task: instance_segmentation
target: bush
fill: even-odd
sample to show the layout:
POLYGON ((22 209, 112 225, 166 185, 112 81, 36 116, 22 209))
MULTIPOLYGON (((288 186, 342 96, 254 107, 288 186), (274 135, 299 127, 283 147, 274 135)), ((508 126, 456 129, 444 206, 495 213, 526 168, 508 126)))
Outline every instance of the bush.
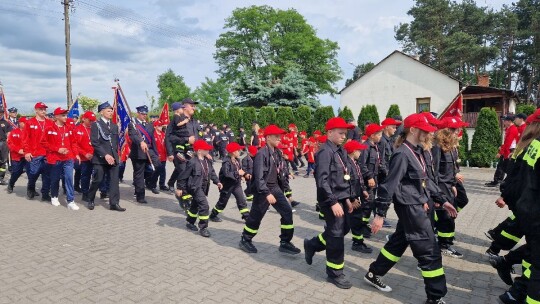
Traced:
POLYGON ((371 123, 375 123, 379 124, 380 123, 379 116, 377 109, 375 105, 366 105, 362 107, 358 117, 358 127, 363 131, 365 126, 367 122, 371 123))
POLYGON ((475 131, 472 141, 470 155, 470 161, 473 166, 484 167, 490 167, 495 158, 502 140, 501 135, 501 131, 499 125, 499 119, 496 112, 489 108, 482 108, 479 114, 475 131))
POLYGON ((348 106, 345 106, 343 110, 339 112, 338 116, 341 117, 346 120, 353 119, 354 119, 354 116, 352 112, 348 106))
POLYGON ((288 126, 290 123, 294 123, 295 118, 294 117, 293 111, 291 107, 278 107, 276 114, 276 123, 279 127, 283 129, 288 130, 288 126))
POLYGON ((516 108, 516 114, 523 113, 527 115, 528 116, 534 113, 536 109, 536 106, 533 104, 525 103, 521 103, 523 104, 518 104, 516 108))
POLYGON ((239 107, 230 107, 228 113, 228 124, 236 137, 238 136, 239 132, 239 128, 241 127, 242 123, 242 109, 239 107))
POLYGON ((331 106, 323 106, 325 107, 320 107, 316 109, 314 114, 313 121, 313 131, 316 130, 324 131, 326 122, 331 118, 335 117, 333 109, 331 106))
POLYGON ((260 108, 258 115, 258 119, 259 125, 263 128, 271 124, 275 124, 275 112, 274 107, 266 106, 260 108))
POLYGON ((466 164, 466 162, 469 158, 468 140, 468 136, 467 129, 463 127, 463 134, 461 139, 459 143, 458 153, 460 161, 461 166, 462 165, 466 164))
POLYGON ((242 109, 242 125, 247 131, 247 129, 251 129, 252 123, 257 120, 257 113, 255 108, 253 107, 245 107, 243 108, 242 109))
POLYGON ((212 111, 210 108, 204 107, 199 107, 195 113, 194 118, 199 120, 204 123, 211 123, 213 122, 212 111))
POLYGON ((392 117, 392 118, 399 115, 400 117, 401 115, 400 110, 398 105, 396 104, 392 104, 388 110, 388 111, 385 117, 388 118, 392 117))
POLYGON ((303 105, 299 107, 298 107, 295 112, 295 120, 297 127, 299 131, 305 131, 309 133, 310 135, 313 130, 312 125, 313 118, 312 120, 312 111, 310 107, 303 105))
POLYGON ((227 112, 225 108, 218 107, 220 108, 215 108, 212 113, 212 121, 218 128, 220 130, 223 124, 228 124, 228 121, 227 112))

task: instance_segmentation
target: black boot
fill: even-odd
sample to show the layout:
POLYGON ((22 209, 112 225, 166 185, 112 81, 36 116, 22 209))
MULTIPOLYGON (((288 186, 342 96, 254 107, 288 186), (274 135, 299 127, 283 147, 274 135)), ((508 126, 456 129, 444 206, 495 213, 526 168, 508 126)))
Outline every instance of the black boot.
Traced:
POLYGON ((32 200, 35 196, 35 190, 33 189, 27 189, 27 199, 32 200))
POLYGON ((9 193, 9 194, 13 193, 13 187, 14 189, 13 185, 9 184, 8 183, 7 189, 7 193, 9 193))

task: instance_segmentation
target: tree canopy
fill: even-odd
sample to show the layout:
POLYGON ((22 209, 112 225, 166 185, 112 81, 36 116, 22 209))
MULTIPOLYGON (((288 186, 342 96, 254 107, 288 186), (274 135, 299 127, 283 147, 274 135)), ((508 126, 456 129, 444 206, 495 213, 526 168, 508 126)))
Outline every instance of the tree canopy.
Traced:
POLYGON ((162 107, 166 103, 172 104, 174 102, 183 100, 185 98, 190 97, 191 92, 190 88, 186 85, 182 76, 175 74, 170 68, 167 71, 160 75, 159 75, 157 80, 159 93, 159 107, 162 107))

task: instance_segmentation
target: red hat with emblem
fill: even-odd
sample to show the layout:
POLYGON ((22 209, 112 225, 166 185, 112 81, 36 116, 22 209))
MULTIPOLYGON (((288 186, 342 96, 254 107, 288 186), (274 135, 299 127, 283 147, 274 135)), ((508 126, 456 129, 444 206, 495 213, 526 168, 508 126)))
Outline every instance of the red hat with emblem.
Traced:
POLYGON ((249 146, 248 149, 249 154, 254 155, 256 155, 258 151, 257 147, 253 146, 249 146))
POLYGON ((286 131, 282 129, 275 125, 268 125, 264 130, 264 135, 265 137, 271 135, 281 135, 286 134, 286 131))
POLYGON ((426 132, 433 132, 437 130, 437 128, 432 126, 428 121, 428 120, 424 115, 420 114, 412 114, 405 118, 404 123, 404 127, 407 128, 413 128, 411 127, 417 128, 426 132))
POLYGON ((350 124, 347 123, 344 118, 338 117, 334 117, 332 118, 331 118, 326 122, 325 129, 327 131, 335 129, 354 129, 355 127, 354 125, 350 124))
POLYGON ((392 118, 386 118, 386 119, 382 121, 381 125, 384 127, 389 126, 397 126, 401 125, 401 121, 396 120, 392 118))
POLYGON ((55 109, 53 113, 56 117, 56 115, 61 115, 66 114, 70 111, 61 107, 59 107, 55 109))
POLYGON ((48 108, 45 104, 46 103, 40 102, 38 102, 36 103, 34 108, 36 109, 45 108, 45 109, 48 108))
POLYGON ((206 142, 206 141, 199 139, 193 145, 194 152, 195 151, 204 150, 209 151, 213 149, 213 147, 207 143, 206 142))
POLYGON ((365 135, 369 137, 372 135, 382 131, 384 128, 383 126, 376 124, 369 124, 365 129, 365 135))
POLYGON ((85 118, 91 121, 92 122, 96 121, 96 119, 97 119, 95 114, 91 111, 87 111, 83 114, 82 118, 85 118))

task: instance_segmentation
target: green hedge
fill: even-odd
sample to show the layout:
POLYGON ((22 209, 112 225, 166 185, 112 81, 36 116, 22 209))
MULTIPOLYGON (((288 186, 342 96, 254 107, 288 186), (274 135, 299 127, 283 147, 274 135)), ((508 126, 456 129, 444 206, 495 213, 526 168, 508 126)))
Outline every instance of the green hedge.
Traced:
POLYGON ((345 106, 343 110, 337 115, 340 117, 341 117, 346 120, 353 119, 354 119, 354 116, 351 110, 348 106, 345 106))
POLYGON ((516 108, 516 114, 523 113, 527 115, 528 116, 534 113, 536 109, 536 107, 534 104, 522 103, 523 104, 518 104, 516 108))
POLYGON ((465 165, 467 160, 469 159, 468 139, 468 134, 466 128, 463 128, 463 134, 459 144, 458 153, 461 165, 465 165))
POLYGON ((255 108, 253 107, 245 107, 243 108, 242 109, 242 114, 243 118, 242 121, 242 125, 246 130, 251 129, 252 123, 257 120, 257 112, 255 108))
POLYGON ((392 104, 389 109, 385 117, 388 118, 392 118, 399 115, 400 117, 401 115, 400 110, 398 105, 396 104, 392 104))
POLYGON ((274 107, 266 106, 260 108, 258 115, 258 121, 260 126, 264 128, 264 127, 269 125, 271 124, 275 124, 275 116, 276 118, 274 107))
POLYGON ((377 108, 375 105, 366 105, 362 107, 358 117, 358 127, 363 131, 365 126, 367 122, 371 123, 375 123, 379 124, 380 120, 377 108))
POLYGON ((319 130, 323 132, 324 132, 326 122, 331 118, 335 117, 333 109, 331 106, 323 106, 325 107, 320 107, 316 109, 314 114, 313 121, 313 130, 319 130))
POLYGON ((296 118, 295 120, 299 131, 307 131, 310 135, 312 131, 313 133, 313 112, 311 108, 307 106, 303 105, 303 106, 298 107, 294 113, 296 118))
POLYGON ((470 155, 470 159, 471 165, 479 167, 490 167, 495 158, 502 140, 499 119, 496 112, 490 108, 482 108, 479 114, 475 131, 472 141, 470 155))
POLYGON ((242 123, 242 109, 239 107, 231 107, 228 112, 228 124, 236 137, 239 133, 239 128, 241 127, 242 123))
POLYGON ((288 130, 288 125, 295 122, 293 111, 291 107, 279 107, 276 112, 276 121, 275 121, 278 126, 283 129, 288 130))
POLYGON ((223 124, 228 124, 227 110, 224 108, 219 107, 221 108, 216 108, 213 110, 212 117, 213 118, 212 122, 216 125, 217 125, 218 129, 221 129, 223 124))

